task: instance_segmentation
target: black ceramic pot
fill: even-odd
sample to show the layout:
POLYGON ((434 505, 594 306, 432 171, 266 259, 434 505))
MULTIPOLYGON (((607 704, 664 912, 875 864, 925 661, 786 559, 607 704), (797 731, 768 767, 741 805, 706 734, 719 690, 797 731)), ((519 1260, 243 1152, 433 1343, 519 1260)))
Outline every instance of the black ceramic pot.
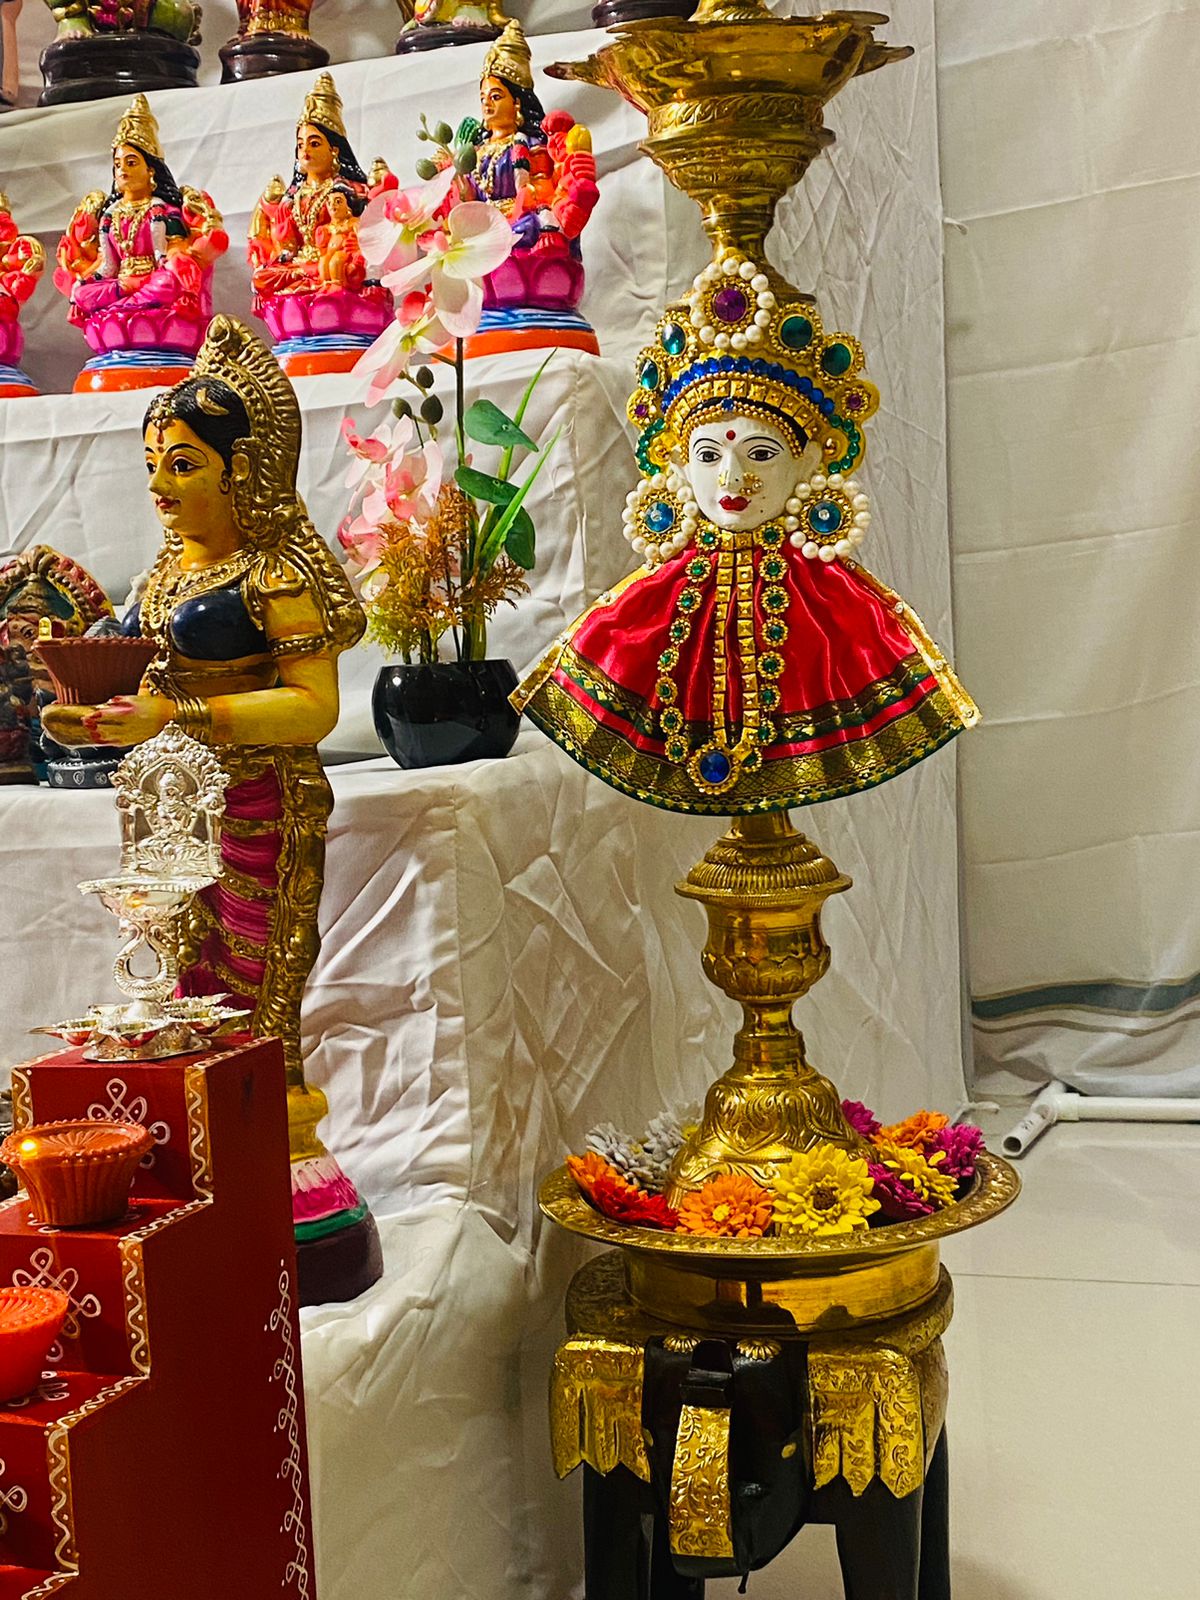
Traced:
POLYGON ((377 677, 372 700, 375 729, 388 752, 402 768, 426 767, 506 756, 516 740, 520 718, 507 699, 519 681, 510 660, 478 661, 384 666, 377 677))

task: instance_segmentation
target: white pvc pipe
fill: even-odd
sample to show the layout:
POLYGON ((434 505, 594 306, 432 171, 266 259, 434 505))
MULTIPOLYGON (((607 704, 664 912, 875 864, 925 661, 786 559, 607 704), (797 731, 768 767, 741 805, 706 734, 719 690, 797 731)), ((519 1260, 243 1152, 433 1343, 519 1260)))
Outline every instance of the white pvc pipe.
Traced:
POLYGON ((1056 1081, 1051 1081, 1038 1095, 1025 1115, 1001 1141, 1001 1148, 1007 1156, 1022 1157, 1042 1134, 1059 1121, 1200 1122, 1200 1098, 1155 1098, 1131 1096, 1094 1096, 1081 1094, 1056 1081))

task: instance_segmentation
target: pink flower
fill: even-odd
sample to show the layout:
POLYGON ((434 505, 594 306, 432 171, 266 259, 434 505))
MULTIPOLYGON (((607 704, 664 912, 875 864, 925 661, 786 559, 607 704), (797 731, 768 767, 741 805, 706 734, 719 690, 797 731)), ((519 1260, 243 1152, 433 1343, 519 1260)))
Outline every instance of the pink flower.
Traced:
POLYGON ((941 1150, 946 1158, 939 1164, 941 1170, 962 1183, 973 1178, 979 1153, 984 1149, 982 1130, 973 1125, 963 1124, 942 1128, 934 1137, 931 1155, 941 1150))
POLYGON ((416 260, 420 253, 419 242, 430 230, 444 207, 455 181, 454 168, 448 168, 428 183, 408 189, 389 190, 371 200, 364 210, 358 224, 358 238, 365 259, 375 275, 394 272, 416 260))
POLYGON ((441 320, 430 297, 422 293, 412 293, 403 297, 397 308, 397 316, 362 355, 354 367, 355 374, 371 377, 367 397, 368 404, 378 403, 409 365, 414 355, 434 353, 446 345, 452 336, 441 320))
POLYGON ((411 418, 406 417, 380 423, 374 433, 363 437, 358 434, 353 419, 347 418, 342 425, 342 435, 355 458, 351 463, 345 479, 347 488, 356 489, 365 479, 379 477, 379 472, 393 457, 396 451, 407 449, 415 437, 415 428, 411 418))
POLYGON ((443 456, 437 442, 430 440, 422 447, 403 456, 395 466, 388 469, 383 492, 388 510, 399 521, 419 520, 432 514, 442 484, 443 456))
POLYGON ((881 1216, 891 1220, 909 1220, 933 1214, 935 1207, 921 1198, 911 1186, 897 1173, 880 1163, 870 1162, 867 1167, 873 1183, 872 1195, 879 1202, 881 1216))
POLYGON ((870 1139, 880 1131, 881 1125, 872 1112, 862 1102, 845 1100, 842 1103, 842 1110, 851 1128, 865 1138, 870 1139))
POLYGON ((507 220, 492 204, 468 200, 452 207, 441 226, 421 239, 420 248, 406 263, 382 276, 382 283, 399 298, 419 289, 428 292, 441 323, 454 338, 466 337, 478 328, 483 302, 482 279, 510 256, 515 238, 507 220))
POLYGON ((361 577, 378 564, 382 557, 384 545, 383 535, 366 524, 361 518, 346 518, 338 531, 338 541, 347 553, 346 567, 352 577, 361 577))

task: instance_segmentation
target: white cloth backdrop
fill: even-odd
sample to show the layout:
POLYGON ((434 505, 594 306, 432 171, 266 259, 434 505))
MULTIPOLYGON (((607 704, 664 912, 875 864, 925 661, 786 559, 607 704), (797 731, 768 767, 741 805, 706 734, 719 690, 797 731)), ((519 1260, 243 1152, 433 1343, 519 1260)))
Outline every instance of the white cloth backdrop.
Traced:
MULTIPOLYGON (((329 1137, 384 1219, 387 1279, 358 1305, 306 1314, 305 1362, 324 1600, 562 1600, 578 1572, 577 1487, 550 1481, 544 1383, 574 1246, 537 1225, 535 1180, 601 1116, 638 1125, 669 1099, 694 1093, 725 1060, 734 1019, 698 974, 703 918, 674 899, 669 887, 716 831, 612 795, 530 731, 507 763, 402 775, 385 761, 339 768, 322 918, 327 939, 305 1006, 311 1076, 331 1093, 329 1137)), ((939 220, 930 0, 889 33, 918 45, 917 59, 850 87, 830 110, 840 142, 783 210, 773 256, 795 282, 817 289, 826 321, 861 335, 884 398, 865 475, 878 503, 871 560, 949 644, 939 220)), ((834 967, 800 1012, 813 1060, 891 1118, 924 1103, 954 1106, 963 1098, 953 751, 870 793, 799 818, 857 882, 826 914, 834 967)), ((692 211, 634 151, 640 120, 609 96, 565 84, 547 91, 594 127, 604 196, 585 240, 591 314, 607 356, 555 362, 541 415, 568 423, 561 454, 538 487, 539 563, 533 596, 496 626, 494 645, 522 666, 578 605, 625 565, 618 515, 633 470, 619 422, 632 359, 663 301, 704 260, 692 211)), ((112 928, 72 887, 111 861, 117 830, 105 795, 0 792, 0 903, 17 909, 0 922, 0 1050, 9 1062, 29 1054, 24 1028, 108 992, 112 928)), ((0 406, 0 510, 10 549, 50 541, 88 564, 116 591, 153 551, 157 533, 140 481, 137 397, 51 396, 0 406)), ((165 141, 181 179, 210 184, 237 238, 265 176, 287 161, 303 78, 156 96, 165 141)), ((119 107, 111 103, 0 119, 0 165, 18 220, 52 245, 75 199, 97 181, 119 107)), ((337 71, 356 148, 407 171, 417 113, 469 110, 483 51, 464 47, 418 60, 354 61, 337 71)), ((337 426, 354 383, 328 377, 301 384, 307 434, 302 484, 319 527, 331 532, 344 506, 337 426)), ((67 387, 84 351, 48 284, 30 309, 30 365, 47 386, 67 387)), ((380 657, 364 648, 344 661, 348 709, 336 742, 344 755, 367 747, 365 693, 380 657)), ((524 359, 475 366, 504 404, 529 368, 524 359)), ((245 269, 233 251, 221 267, 220 303, 245 308, 245 269)), ((597 35, 536 40, 539 61, 586 54, 597 35)))
POLYGON ((1066 0, 983 5, 977 0, 938 0, 942 151, 946 211, 953 539, 960 662, 988 717, 963 750, 964 845, 977 1065, 996 1088, 1060 1078, 1088 1092, 1200 1095, 1200 786, 1194 739, 1200 712, 1200 583, 1197 578, 1200 476, 1190 444, 1200 383, 1200 312, 1191 289, 1200 255, 1200 124, 1196 112, 1200 9, 1198 0, 1066 0))

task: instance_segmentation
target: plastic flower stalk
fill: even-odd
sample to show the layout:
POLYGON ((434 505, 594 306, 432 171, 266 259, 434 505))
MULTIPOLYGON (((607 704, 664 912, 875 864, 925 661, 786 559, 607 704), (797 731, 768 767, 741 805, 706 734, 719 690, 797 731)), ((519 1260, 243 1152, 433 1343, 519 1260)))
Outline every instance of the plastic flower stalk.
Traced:
POLYGON ((924 1153, 934 1148, 937 1135, 949 1125, 949 1119, 944 1113, 920 1110, 897 1124, 883 1126, 877 1137, 895 1144, 912 1147, 924 1153))
POLYGON ((367 397, 368 404, 376 405, 407 370, 415 356, 435 354, 452 339, 449 330, 440 319, 431 298, 421 291, 406 296, 397 304, 396 316, 357 361, 354 372, 370 379, 367 397))
POLYGON ((957 1192, 957 1180, 942 1169, 945 1157, 943 1152, 936 1152, 929 1160, 916 1148, 881 1139, 876 1146, 878 1164, 897 1176, 923 1201, 935 1210, 954 1202, 957 1192))
POLYGON ((864 1138, 871 1139, 881 1130, 881 1124, 870 1109, 860 1101, 842 1100, 842 1111, 852 1129, 864 1138))
POLYGON ((743 1174, 721 1174, 687 1195, 679 1206, 678 1230, 700 1236, 747 1238, 761 1237, 770 1224, 772 1216, 772 1200, 769 1192, 743 1174))
POLYGON ((780 1234, 803 1234, 816 1237, 845 1235, 868 1226, 868 1217, 880 1208, 880 1201, 873 1196, 873 1184, 867 1161, 832 1145, 818 1145, 808 1152, 799 1153, 777 1171, 773 1183, 775 1225, 780 1234))

